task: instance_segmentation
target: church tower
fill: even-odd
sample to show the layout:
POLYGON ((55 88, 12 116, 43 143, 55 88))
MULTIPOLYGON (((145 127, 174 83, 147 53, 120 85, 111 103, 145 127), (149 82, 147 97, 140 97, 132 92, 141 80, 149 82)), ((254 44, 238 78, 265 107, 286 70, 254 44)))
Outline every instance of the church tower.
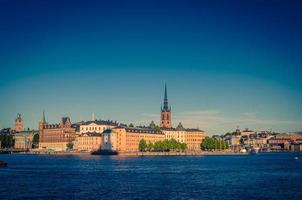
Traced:
POLYGON ((15 122, 15 128, 16 132, 20 132, 23 131, 23 120, 21 116, 21 114, 18 114, 16 119, 15 122))
POLYGON ((45 114, 43 110, 43 114, 42 119, 39 123, 39 131, 41 132, 44 128, 45 124, 46 126, 47 124, 45 117, 45 114))
POLYGON ((163 128, 172 128, 171 111, 171 106, 170 108, 168 104, 167 91, 167 87, 165 83, 164 103, 163 106, 161 108, 161 120, 160 127, 163 128))

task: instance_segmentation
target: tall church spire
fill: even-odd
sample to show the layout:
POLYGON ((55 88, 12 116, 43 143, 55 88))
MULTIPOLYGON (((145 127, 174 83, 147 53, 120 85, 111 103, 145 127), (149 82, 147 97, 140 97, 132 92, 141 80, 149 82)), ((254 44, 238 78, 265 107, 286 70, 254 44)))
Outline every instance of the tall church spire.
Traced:
POLYGON ((168 101, 167 92, 167 85, 165 82, 165 88, 164 97, 164 101, 163 110, 165 111, 169 111, 168 101))
POLYGON ((162 108, 161 109, 161 120, 160 127, 163 128, 170 128, 172 127, 171 112, 171 107, 170 109, 168 104, 167 89, 167 84, 165 84, 164 99, 164 103, 162 108))
POLYGON ((46 123, 45 115, 45 111, 43 110, 42 122, 45 123, 46 123))

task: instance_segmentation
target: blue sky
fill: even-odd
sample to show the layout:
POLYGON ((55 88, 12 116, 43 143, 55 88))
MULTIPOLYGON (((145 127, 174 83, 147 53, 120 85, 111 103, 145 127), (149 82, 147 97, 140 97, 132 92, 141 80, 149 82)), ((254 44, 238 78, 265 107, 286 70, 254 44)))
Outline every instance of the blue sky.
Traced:
POLYGON ((287 1, 156 1, 15 1, 1 0, 0 5, 0 128, 12 126, 17 113, 22 113, 26 126, 35 129, 44 109, 49 123, 57 123, 62 116, 70 116, 73 122, 91 119, 91 113, 95 111, 97 118, 117 120, 124 123, 147 124, 152 120, 158 123, 160 107, 163 100, 164 84, 167 81, 169 102, 172 107, 174 126, 181 120, 185 127, 197 127, 207 131, 211 134, 222 133, 235 129, 237 125, 243 128, 248 127, 255 130, 296 131, 302 130, 302 110, 301 106, 302 88, 301 82, 302 24, 301 1, 287 1))

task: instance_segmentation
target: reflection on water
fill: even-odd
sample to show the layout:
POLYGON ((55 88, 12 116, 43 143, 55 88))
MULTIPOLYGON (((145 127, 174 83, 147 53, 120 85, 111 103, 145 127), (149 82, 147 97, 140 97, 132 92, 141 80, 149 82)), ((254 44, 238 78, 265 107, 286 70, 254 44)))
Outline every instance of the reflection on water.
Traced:
POLYGON ((278 154, 262 154, 251 156, 218 156, 192 157, 188 156, 138 157, 130 157, 83 155, 68 156, 64 155, 57 156, 51 155, 0 155, 0 160, 8 161, 9 167, 0 169, 0 199, 24 199, 28 198, 43 199, 167 199, 302 199, 301 187, 302 183, 302 159, 296 160, 292 159, 297 154, 285 153, 278 154))

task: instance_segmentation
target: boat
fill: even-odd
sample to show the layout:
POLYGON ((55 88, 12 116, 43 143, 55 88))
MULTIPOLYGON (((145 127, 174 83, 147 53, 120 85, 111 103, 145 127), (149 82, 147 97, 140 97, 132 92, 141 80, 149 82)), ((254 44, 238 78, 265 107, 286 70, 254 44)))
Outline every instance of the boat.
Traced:
POLYGON ((2 161, 0 161, 0 168, 7 167, 7 163, 2 161))
POLYGON ((294 160, 298 160, 300 158, 298 157, 294 157, 294 160))
POLYGON ((259 152, 260 148, 256 147, 252 147, 250 151, 248 152, 251 154, 257 154, 259 152))
POLYGON ((246 149, 242 149, 241 148, 240 153, 246 153, 247 152, 246 149))
POLYGON ((97 150, 99 151, 95 151, 91 152, 91 155, 118 155, 118 152, 117 151, 109 150, 97 150))

